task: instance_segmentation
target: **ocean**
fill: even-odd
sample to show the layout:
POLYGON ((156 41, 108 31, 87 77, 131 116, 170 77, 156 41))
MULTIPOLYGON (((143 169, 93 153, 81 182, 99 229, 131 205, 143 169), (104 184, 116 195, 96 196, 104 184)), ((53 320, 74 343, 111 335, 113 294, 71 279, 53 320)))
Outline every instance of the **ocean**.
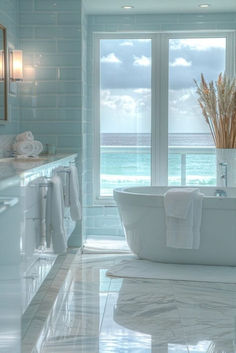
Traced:
MULTIPOLYGON (((100 174, 101 195, 112 195, 112 190, 117 187, 128 186, 141 186, 150 185, 151 179, 151 160, 150 147, 147 147, 148 141, 150 142, 150 134, 103 134, 102 138, 100 174)), ((186 185, 216 185, 216 159, 211 138, 209 134, 170 134, 169 139, 169 143, 170 149, 168 159, 168 181, 169 185, 181 185, 181 154, 179 153, 182 149, 186 150, 186 158, 185 162, 186 166, 186 185), (198 153, 195 150, 192 154, 193 147, 197 149, 207 148, 204 153, 198 153), (207 153, 208 150, 212 152, 207 153)))

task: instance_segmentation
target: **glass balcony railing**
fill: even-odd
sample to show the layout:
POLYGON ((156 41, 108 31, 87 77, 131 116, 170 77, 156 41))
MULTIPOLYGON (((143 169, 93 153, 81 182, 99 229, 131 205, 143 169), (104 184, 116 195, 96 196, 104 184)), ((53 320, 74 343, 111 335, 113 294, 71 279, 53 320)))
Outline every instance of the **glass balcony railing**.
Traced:
MULTIPOLYGON (((100 183, 102 196, 111 196, 114 188, 126 186, 142 186, 151 185, 151 148, 144 146, 102 146, 101 151, 101 160, 100 183)), ((214 147, 177 147, 171 146, 168 150, 168 184, 172 186, 177 185, 200 185, 204 186, 211 185, 216 185, 216 160, 214 147)))
POLYGON ((176 147, 172 146, 174 147, 169 147, 168 166, 168 185, 174 185, 216 185, 216 166, 215 147, 176 147))

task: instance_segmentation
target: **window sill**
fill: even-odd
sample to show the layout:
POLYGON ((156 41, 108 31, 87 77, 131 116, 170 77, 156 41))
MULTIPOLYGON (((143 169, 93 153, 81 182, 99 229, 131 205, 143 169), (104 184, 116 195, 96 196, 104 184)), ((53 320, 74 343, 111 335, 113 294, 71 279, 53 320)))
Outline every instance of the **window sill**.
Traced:
POLYGON ((116 204, 114 200, 113 196, 108 197, 110 196, 105 197, 104 195, 104 197, 100 196, 100 197, 95 198, 93 203, 95 207, 96 206, 105 206, 116 207, 116 204))

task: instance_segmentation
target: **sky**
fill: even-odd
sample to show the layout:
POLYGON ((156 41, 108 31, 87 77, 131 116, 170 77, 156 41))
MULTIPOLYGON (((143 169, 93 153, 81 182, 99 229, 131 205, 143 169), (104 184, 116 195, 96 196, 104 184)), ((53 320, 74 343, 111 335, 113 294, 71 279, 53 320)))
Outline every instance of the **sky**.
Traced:
MULTIPOLYGON (((150 132, 151 120, 151 40, 141 39, 140 40, 118 39, 101 40, 101 132, 111 133, 118 132, 141 132, 145 133, 150 132)), ((171 39, 169 43, 169 133, 190 133, 209 132, 208 128, 203 118, 197 102, 196 89, 193 79, 199 80, 202 72, 207 80, 216 80, 220 72, 224 72, 225 62, 225 38, 202 38, 200 39, 171 39)))

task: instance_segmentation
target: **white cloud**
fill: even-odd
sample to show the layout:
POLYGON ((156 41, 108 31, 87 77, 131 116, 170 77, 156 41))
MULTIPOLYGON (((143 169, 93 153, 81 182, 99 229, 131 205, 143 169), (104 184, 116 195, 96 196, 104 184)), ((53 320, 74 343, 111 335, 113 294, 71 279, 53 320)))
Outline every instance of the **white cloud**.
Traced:
POLYGON ((113 53, 108 54, 107 56, 103 56, 101 59, 101 62, 104 63, 122 63, 122 61, 113 53))
POLYGON ((181 57, 177 57, 179 58, 176 58, 174 62, 170 63, 170 66, 173 67, 178 67, 176 66, 180 67, 178 66, 190 67, 192 64, 192 62, 189 62, 185 59, 181 57))
POLYGON ((134 60, 133 65, 136 66, 146 66, 146 67, 151 65, 151 58, 149 57, 144 56, 138 57, 134 56, 134 60))
POLYGON ((102 90, 101 93, 101 102, 102 106, 109 108, 113 110, 117 110, 126 113, 124 114, 129 114, 134 115, 134 114, 136 110, 136 102, 134 98, 128 95, 112 95, 110 91, 108 90, 102 90))
POLYGON ((184 102, 188 101, 191 97, 192 98, 193 97, 189 94, 191 93, 187 93, 183 94, 181 97, 180 95, 179 101, 184 102))
POLYGON ((137 39, 138 42, 150 42, 152 40, 150 39, 137 39))
POLYGON ((173 50, 177 50, 185 48, 188 48, 194 50, 203 51, 208 50, 214 48, 221 48, 225 49, 225 47, 226 43, 225 38, 189 38, 187 39, 174 39, 170 40, 170 48, 173 50))
POLYGON ((134 46, 133 42, 129 41, 124 41, 126 42, 123 42, 119 45, 122 46, 134 46))
POLYGON ((151 93, 151 90, 148 88, 137 88, 139 89, 135 89, 134 92, 134 93, 143 94, 147 94, 151 93))

